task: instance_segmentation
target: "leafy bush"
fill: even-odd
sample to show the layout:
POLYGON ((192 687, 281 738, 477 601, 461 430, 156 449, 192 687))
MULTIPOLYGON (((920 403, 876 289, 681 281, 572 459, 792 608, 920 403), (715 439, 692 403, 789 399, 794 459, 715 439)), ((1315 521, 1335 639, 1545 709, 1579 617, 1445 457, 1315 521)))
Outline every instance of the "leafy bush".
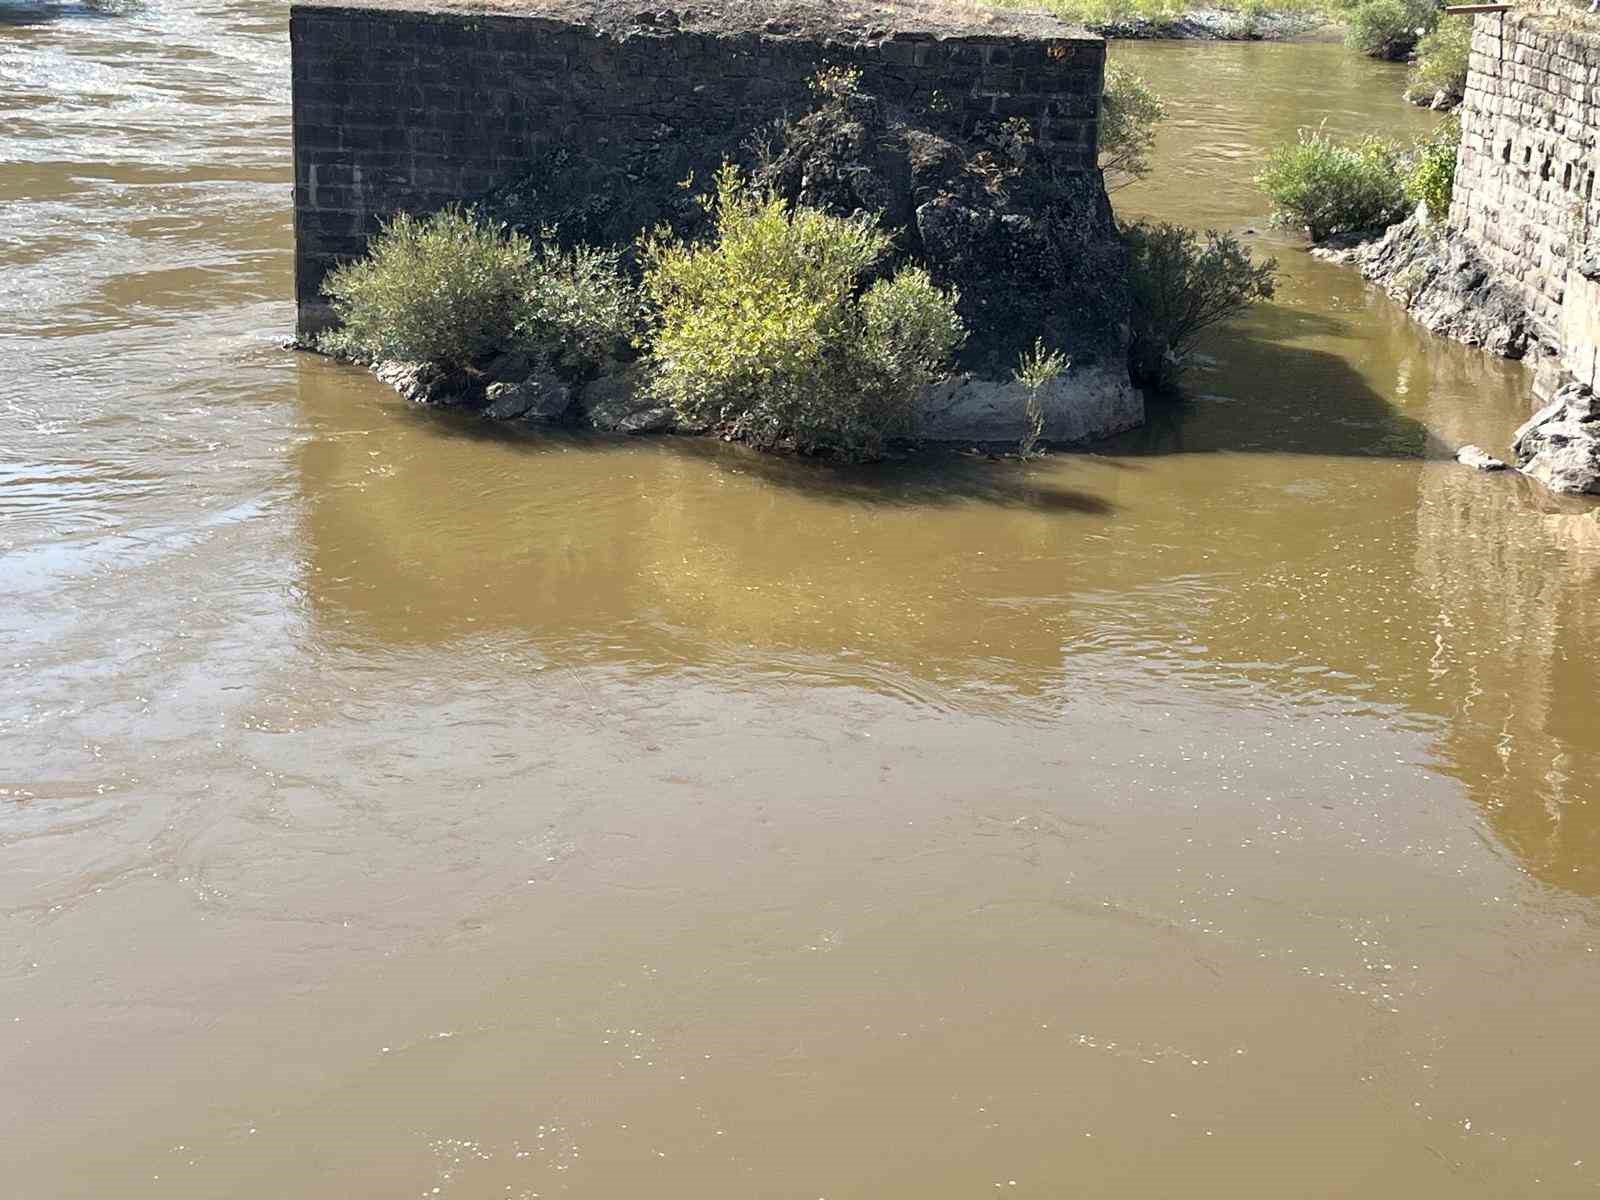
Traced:
POLYGON ((1099 131, 1100 166, 1105 173, 1108 190, 1123 186, 1146 176, 1150 169, 1148 155, 1155 142, 1156 126, 1168 115, 1165 103, 1143 77, 1117 63, 1107 63, 1099 131))
POLYGON ((1442 93, 1452 103, 1460 101, 1464 94, 1468 69, 1473 21, 1469 16, 1445 16, 1417 43, 1417 58, 1409 76, 1409 90, 1429 98, 1442 93))
POLYGON ((1430 220, 1441 221, 1449 214, 1461 129, 1459 119, 1453 115, 1445 118, 1430 136, 1420 141, 1413 149, 1404 182, 1405 193, 1410 202, 1424 204, 1430 220))
POLYGON ((658 316, 648 353, 652 392, 691 423, 710 425, 767 447, 787 440, 803 452, 831 451, 856 460, 878 457, 888 439, 911 432, 913 399, 922 386, 936 377, 964 336, 954 294, 940 290, 920 269, 904 268, 861 292, 862 283, 889 251, 890 239, 867 215, 841 218, 750 191, 733 167, 723 167, 709 203, 716 232, 710 244, 688 244, 661 235, 646 240, 644 289, 658 316))
POLYGON ((1065 354, 1058 350, 1048 350, 1042 339, 1037 339, 1031 350, 1020 355, 1013 379, 1027 391, 1026 408, 1026 430, 1019 444, 1018 455, 1023 461, 1036 457, 1038 444, 1043 435, 1045 420, 1041 398, 1041 391, 1068 369, 1070 364, 1065 354))
POLYGON ((1275 293, 1276 259, 1257 264, 1250 253, 1233 235, 1209 231, 1202 235, 1178 225, 1138 223, 1123 229, 1130 251, 1130 281, 1132 293, 1132 337, 1129 362, 1130 375, 1139 385, 1164 390, 1174 386, 1200 333, 1275 293))
POLYGON ((1408 208, 1401 170, 1401 152, 1394 144, 1371 136, 1352 144, 1339 143, 1321 129, 1301 129, 1296 142, 1280 144, 1269 153, 1267 164, 1255 179, 1275 204, 1277 220, 1306 228, 1317 242, 1339 233, 1356 232, 1393 223, 1403 218, 1408 208))
POLYGON ((936 286, 928 273, 920 267, 906 266, 869 287, 859 300, 863 354, 856 357, 857 369, 880 376, 878 382, 894 392, 915 391, 939 376, 965 338, 965 329, 956 311, 957 293, 936 286))
POLYGON ((325 349, 373 360, 392 359, 434 363, 459 371, 511 342, 522 316, 523 298, 535 261, 533 244, 527 238, 480 220, 466 210, 451 206, 422 219, 403 213, 388 222, 370 243, 366 257, 338 267, 325 278, 322 286, 343 326, 322 339, 325 349))
POLYGON ((366 257, 334 269, 322 284, 342 325, 321 338, 324 350, 361 359, 430 362, 459 373, 506 349, 529 351, 572 373, 580 373, 626 346, 639 324, 639 296, 620 272, 617 253, 582 247, 567 251, 538 243, 462 208, 450 207, 423 218, 403 214, 391 220, 371 242, 366 257))
POLYGON ((1417 45, 1419 37, 1432 29, 1438 19, 1439 11, 1434 0, 1365 0, 1350 11, 1347 18, 1346 43, 1352 48, 1372 57, 1394 61, 1405 59, 1417 45))
POLYGON ((607 359, 625 354, 643 319, 640 293, 620 268, 621 251, 580 246, 566 251, 547 244, 536 249, 533 269, 525 286, 516 333, 516 344, 543 357, 571 374, 587 374, 607 359))

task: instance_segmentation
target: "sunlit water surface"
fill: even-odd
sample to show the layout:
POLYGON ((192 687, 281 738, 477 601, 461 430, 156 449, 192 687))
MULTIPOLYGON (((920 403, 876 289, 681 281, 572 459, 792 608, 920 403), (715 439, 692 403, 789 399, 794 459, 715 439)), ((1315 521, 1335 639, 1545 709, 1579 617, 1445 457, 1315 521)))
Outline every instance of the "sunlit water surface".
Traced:
POLYGON ((1277 301, 1215 337, 1187 402, 1117 444, 1026 465, 963 458, 851 473, 701 442, 528 435, 410 408, 362 374, 277 348, 292 326, 285 4, 157 1, 130 18, 0 9, 0 1195, 24 1197, 893 1197, 1592 1196, 1600 1185, 1599 525, 1593 508, 1449 462, 1463 440, 1500 450, 1525 408, 1522 370, 1428 337, 1356 277, 1270 232, 1249 178, 1267 144, 1305 123, 1412 134, 1434 119, 1399 103, 1399 72, 1326 45, 1118 46, 1173 102, 1151 182, 1116 194, 1119 210, 1238 230, 1285 272, 1277 301))

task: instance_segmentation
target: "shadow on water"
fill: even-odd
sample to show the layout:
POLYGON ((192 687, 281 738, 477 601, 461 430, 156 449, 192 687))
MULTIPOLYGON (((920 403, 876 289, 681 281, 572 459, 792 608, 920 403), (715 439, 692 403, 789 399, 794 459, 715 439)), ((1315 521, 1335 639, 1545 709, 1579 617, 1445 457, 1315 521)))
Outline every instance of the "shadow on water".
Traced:
MULTIPOLYGON (((801 491, 812 497, 871 506, 920 507, 973 503, 1048 513, 1106 515, 1114 512, 1114 504, 1091 492, 1063 486, 1034 465, 996 454, 972 453, 931 445, 905 457, 872 464, 852 464, 779 452, 766 452, 708 437, 666 436, 649 440, 683 458, 729 474, 745 476, 776 487, 801 491)), ((408 406, 405 418, 428 429, 448 432, 453 437, 489 443, 530 455, 578 451, 593 455, 639 448, 639 436, 509 424, 487 420, 472 413, 408 406)))
MULTIPOLYGON (((1289 343, 1248 328, 1232 332, 1226 344, 1226 365, 1201 357, 1191 370, 1178 397, 1151 399, 1145 425, 1107 443, 1108 452, 1139 456, 1168 454, 1253 453, 1405 459, 1448 458, 1452 451, 1426 425, 1402 412, 1391 400, 1378 393, 1346 359, 1328 351, 1289 343)), ((1340 324, 1336 320, 1293 314, 1293 324, 1340 324)))
MULTIPOLYGON (((1136 470, 1129 459, 1174 454, 1246 453, 1423 460, 1451 458, 1451 445, 1375 389, 1349 359, 1331 351, 1298 343, 1299 339, 1336 337, 1348 331, 1348 321, 1320 314, 1274 308, 1261 317, 1229 328, 1213 345, 1219 358, 1199 357, 1179 396, 1149 399, 1145 426, 1092 446, 1097 465, 1136 470)), ((1115 512, 1115 505, 1094 492, 1062 485, 1063 468, 1083 458, 1076 448, 1051 454, 1044 468, 999 456, 931 446, 901 460, 862 466, 760 451, 707 438, 675 437, 660 441, 675 454, 714 469, 816 497, 869 506, 908 507, 975 503, 1040 512, 1102 516, 1115 512)), ((466 413, 409 407, 404 418, 427 429, 534 454, 575 451, 604 453, 638 445, 634 437, 503 425, 466 413)))
POLYGON ((1064 487, 1018 459, 935 446, 925 447, 913 457, 876 465, 855 465, 760 452, 701 439, 684 439, 680 453, 711 462, 719 468, 753 476, 764 483, 857 504, 912 507, 971 502, 1048 513, 1109 515, 1116 507, 1095 493, 1064 487))

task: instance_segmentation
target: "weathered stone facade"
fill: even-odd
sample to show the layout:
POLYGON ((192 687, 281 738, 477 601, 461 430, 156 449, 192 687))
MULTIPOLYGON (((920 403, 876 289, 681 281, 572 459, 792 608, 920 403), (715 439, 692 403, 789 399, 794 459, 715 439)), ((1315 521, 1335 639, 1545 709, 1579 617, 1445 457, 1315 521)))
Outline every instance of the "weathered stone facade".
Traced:
POLYGON ((639 13, 624 22, 577 19, 558 5, 498 5, 489 13, 449 2, 408 5, 385 0, 297 3, 291 12, 297 297, 302 335, 328 323, 318 288, 331 265, 360 253, 381 219, 398 211, 426 211, 478 195, 520 176, 538 156, 569 146, 624 162, 668 148, 694 148, 686 167, 701 178, 777 116, 803 112, 812 101, 808 83, 824 65, 858 67, 864 88, 891 104, 946 111, 968 124, 1024 117, 1059 169, 1094 172, 1105 52, 1104 40, 1041 16, 984 31, 892 26, 795 28, 782 22, 693 24, 693 12, 639 13))
POLYGON ((1560 351, 1568 370, 1591 387, 1600 382, 1600 273, 1595 260, 1600 247, 1600 199, 1594 194, 1600 155, 1600 35, 1558 28, 1551 18, 1505 13, 1476 16, 1466 94, 1460 110, 1463 131, 1449 224, 1473 245, 1496 276, 1519 295, 1532 317, 1539 338, 1560 351))
POLYGON ((1573 377, 1595 390, 1600 390, 1600 253, 1590 251, 1577 257, 1569 267, 1562 309, 1561 342, 1566 368, 1573 377))

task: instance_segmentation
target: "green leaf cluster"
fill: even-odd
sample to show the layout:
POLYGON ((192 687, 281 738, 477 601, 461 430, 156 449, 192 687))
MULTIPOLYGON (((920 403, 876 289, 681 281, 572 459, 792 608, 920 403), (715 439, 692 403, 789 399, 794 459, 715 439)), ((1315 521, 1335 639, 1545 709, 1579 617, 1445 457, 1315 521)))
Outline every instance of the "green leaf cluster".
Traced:
POLYGON ((517 345, 547 359, 569 375, 586 375, 608 360, 631 354, 630 343, 641 327, 644 309, 638 289, 622 269, 620 250, 580 246, 564 250, 547 241, 536 248, 534 266, 526 283, 516 331, 517 345))
POLYGON ((1464 95, 1468 71, 1473 22, 1472 16, 1441 16, 1436 26, 1419 41, 1416 48, 1417 56, 1408 78, 1410 90, 1432 96, 1442 92, 1449 100, 1459 102, 1464 95))
POLYGON ((461 372, 502 351, 525 350, 578 374, 630 340, 640 318, 639 297, 620 271, 616 253, 585 248, 567 251, 528 238, 462 207, 451 206, 423 218, 403 213, 388 221, 370 243, 365 257, 339 266, 326 277, 322 287, 342 325, 321 338, 324 350, 360 359, 430 362, 461 372))
POLYGON ((1231 234, 1208 231, 1204 235, 1175 224, 1140 222, 1122 230, 1130 250, 1130 280, 1132 288, 1130 374, 1136 384, 1160 390, 1174 387, 1201 332, 1274 295, 1277 260, 1255 263, 1250 251, 1231 234))
POLYGON ((322 287, 342 325, 325 339, 326 348, 360 358, 435 362, 452 369, 462 368, 507 344, 515 332, 525 286, 534 264, 533 246, 528 238, 482 222, 466 209, 451 206, 424 218, 402 213, 388 221, 368 245, 367 255, 330 271, 322 287))
POLYGON ((709 242, 688 244, 662 232, 645 241, 643 292, 655 315, 654 327, 640 342, 647 354, 651 390, 690 423, 711 427, 762 446, 790 444, 802 452, 830 452, 853 460, 879 457, 890 438, 911 434, 913 402, 919 389, 940 374, 965 336, 953 293, 935 286, 925 271, 911 266, 867 284, 890 250, 891 240, 868 216, 838 217, 751 190, 733 166, 719 172, 710 204, 716 232, 709 242))
POLYGON ((1404 60, 1418 44, 1419 38, 1433 29, 1440 16, 1440 7, 1435 0, 1364 0, 1348 11, 1345 41, 1351 48, 1372 57, 1394 61, 1404 60))
POLYGON ((1424 204, 1429 220, 1443 221, 1448 215, 1451 203, 1461 131, 1459 119, 1453 114, 1444 119, 1430 136, 1420 141, 1412 151, 1404 182, 1406 196, 1414 204, 1424 204))
POLYGON ((1337 234, 1357 232, 1394 223, 1406 215, 1408 207, 1402 172, 1403 152, 1395 143, 1369 136, 1353 143, 1341 143, 1321 129, 1302 129, 1296 141, 1275 146, 1255 180, 1274 203, 1277 220, 1308 229, 1313 240, 1320 241, 1337 234))
POLYGON ((1040 392, 1069 368, 1071 362, 1062 351, 1048 349, 1042 338, 1036 340, 1032 348, 1019 355, 1018 364, 1014 371, 1014 380, 1027 390, 1025 415, 1027 427, 1018 447, 1018 456, 1025 460, 1035 457, 1045 427, 1045 419, 1040 392))
POLYGON ((1061 351, 1048 349, 1042 339, 1038 339, 1032 348, 1019 356, 1018 365, 1014 372, 1015 381, 1032 392, 1037 392, 1052 382, 1068 369, 1069 363, 1067 356, 1061 351))
POLYGON ((1167 117, 1167 106, 1161 97, 1142 76, 1115 62, 1107 62, 1099 128, 1099 163, 1106 177, 1106 187, 1112 191, 1144 177, 1150 172, 1149 155, 1155 143, 1157 126, 1167 117))

